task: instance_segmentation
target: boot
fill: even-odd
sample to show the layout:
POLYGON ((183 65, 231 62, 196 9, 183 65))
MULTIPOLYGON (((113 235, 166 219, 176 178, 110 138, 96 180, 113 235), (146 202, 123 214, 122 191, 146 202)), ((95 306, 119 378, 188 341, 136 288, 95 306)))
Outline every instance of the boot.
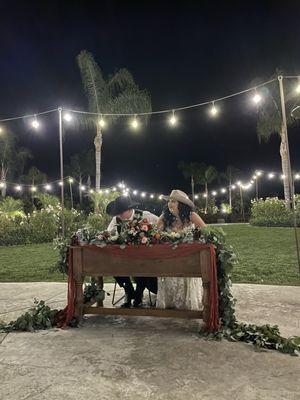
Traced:
POLYGON ((125 292, 125 298, 124 303, 120 306, 123 308, 130 308, 131 306, 131 302, 135 297, 135 292, 132 284, 131 281, 129 285, 129 283, 124 284, 124 287, 123 285, 125 292))

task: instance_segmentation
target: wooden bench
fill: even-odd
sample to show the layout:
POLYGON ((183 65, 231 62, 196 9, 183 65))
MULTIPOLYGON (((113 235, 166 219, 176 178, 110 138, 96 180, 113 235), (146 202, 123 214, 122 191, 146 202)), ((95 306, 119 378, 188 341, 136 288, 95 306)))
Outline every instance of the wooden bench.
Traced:
POLYGON ((185 252, 185 256, 180 256, 180 251, 171 249, 170 245, 156 245, 151 248, 145 249, 145 246, 129 246, 128 250, 120 250, 119 246, 107 246, 103 248, 89 245, 70 247, 70 259, 72 263, 74 282, 75 280, 75 316, 79 319, 85 314, 118 315, 162 317, 185 318, 202 319, 206 325, 210 314, 210 295, 212 270, 212 256, 214 256, 214 251, 211 245, 201 245, 197 243, 197 246, 189 245, 179 245, 178 249, 182 246, 190 246, 190 250, 185 252), (203 310, 200 311, 188 310, 146 308, 123 308, 103 307, 103 303, 98 306, 88 306, 83 304, 83 282, 85 276, 100 277, 99 284, 103 287, 103 276, 176 277, 201 277, 203 284, 203 310), (169 254, 169 258, 160 257, 156 257, 154 253, 158 251, 169 254), (144 255, 139 257, 139 253, 144 255))

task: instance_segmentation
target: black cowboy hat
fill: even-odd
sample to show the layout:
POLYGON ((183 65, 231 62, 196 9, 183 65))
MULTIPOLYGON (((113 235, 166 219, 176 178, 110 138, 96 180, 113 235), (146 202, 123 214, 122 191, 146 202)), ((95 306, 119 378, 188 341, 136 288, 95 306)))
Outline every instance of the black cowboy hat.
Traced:
POLYGON ((117 197, 114 201, 112 201, 108 204, 106 208, 106 212, 107 214, 112 216, 116 216, 122 213, 127 210, 135 208, 138 204, 138 203, 133 203, 130 197, 121 195, 123 196, 121 196, 117 197))

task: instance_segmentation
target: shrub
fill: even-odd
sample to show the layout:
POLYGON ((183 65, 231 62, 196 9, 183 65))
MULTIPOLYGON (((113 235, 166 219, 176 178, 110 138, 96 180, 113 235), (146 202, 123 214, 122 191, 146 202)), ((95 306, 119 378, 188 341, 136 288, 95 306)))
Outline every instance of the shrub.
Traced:
POLYGON ((0 246, 7 246, 11 245, 26 244, 30 242, 28 242, 29 232, 29 227, 27 219, 23 217, 18 216, 14 217, 9 217, 4 214, 0 214, 0 246))
POLYGON ((93 230, 98 231, 106 230, 112 218, 112 217, 106 214, 102 215, 103 214, 90 213, 86 221, 86 225, 87 223, 93 230))
POLYGON ((292 225, 292 213, 286 210, 284 201, 277 198, 266 198, 265 200, 261 199, 252 201, 251 214, 250 224, 258 226, 270 226, 274 227, 279 226, 283 227, 292 225))
POLYGON ((22 200, 18 199, 12 199, 14 198, 7 196, 9 197, 4 198, 0 203, 0 214, 5 214, 9 217, 10 217, 21 216, 19 217, 25 216, 23 208, 23 205, 22 200))

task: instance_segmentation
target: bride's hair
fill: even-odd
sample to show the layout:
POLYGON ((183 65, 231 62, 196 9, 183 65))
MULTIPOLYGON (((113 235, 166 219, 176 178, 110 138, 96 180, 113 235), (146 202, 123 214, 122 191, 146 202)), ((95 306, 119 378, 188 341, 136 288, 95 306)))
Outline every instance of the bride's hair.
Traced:
MULTIPOLYGON (((183 203, 179 202, 178 203, 179 218, 183 224, 190 221, 190 216, 192 209, 191 207, 183 203)), ((170 211, 167 205, 166 205, 163 210, 162 215, 163 215, 164 227, 166 228, 171 227, 174 222, 176 218, 170 211)))

